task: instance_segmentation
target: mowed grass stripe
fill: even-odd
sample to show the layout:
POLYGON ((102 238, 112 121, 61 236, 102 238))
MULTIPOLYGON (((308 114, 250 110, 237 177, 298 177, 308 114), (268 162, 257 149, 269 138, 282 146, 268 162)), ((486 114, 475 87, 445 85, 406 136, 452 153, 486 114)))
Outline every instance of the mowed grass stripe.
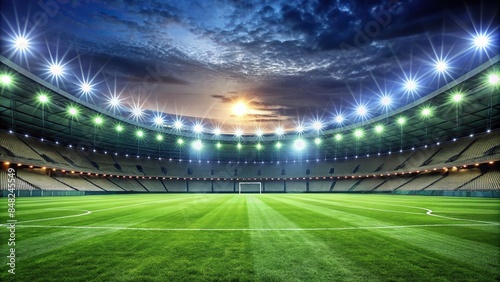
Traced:
MULTIPOLYGON (((351 241, 360 242, 355 248, 362 249, 367 249, 367 253, 376 253, 378 248, 382 247, 388 256, 392 257, 400 251, 405 253, 406 259, 410 253, 416 258, 423 257, 415 260, 419 262, 417 265, 424 265, 430 264, 430 261, 435 261, 436 265, 443 264, 442 267, 445 267, 445 262, 463 266, 463 269, 471 268, 473 264, 475 268, 472 272, 481 272, 493 274, 492 269, 498 269, 500 266, 498 262, 492 263, 491 257, 487 256, 493 251, 497 254, 499 249, 490 245, 479 242, 473 242, 452 236, 446 235, 440 232, 441 228, 431 228, 432 232, 420 229, 405 230, 401 229, 371 229, 366 241, 371 243, 367 245, 364 241, 359 241, 361 232, 353 234, 352 238, 347 237, 344 243, 348 245, 351 241), (375 238, 380 238, 381 245, 377 246, 374 241, 375 238), (392 244, 386 244, 385 241, 390 241, 392 244)), ((295 204, 286 197, 277 197, 272 200, 284 202, 295 206, 299 210, 295 212, 299 214, 312 213, 318 213, 323 215, 328 213, 325 209, 319 207, 315 209, 314 205, 305 205, 301 203, 303 199, 295 198, 298 201, 295 204)), ((366 220, 373 221, 373 225, 377 226, 380 224, 392 224, 387 222, 378 220, 374 220, 372 216, 368 216, 366 220)), ((332 235, 322 232, 314 232, 314 236, 327 236, 332 235)), ((400 264, 388 266, 388 268, 399 267, 405 262, 400 262, 400 264)), ((318 218, 318 216, 312 214, 304 217, 313 218, 318 218)), ((285 210, 284 206, 273 204, 273 206, 285 210)), ((284 210, 283 213, 288 217, 293 214, 284 210)), ((461 274, 472 277, 468 270, 461 274)), ((439 267, 434 269, 435 274, 439 274, 439 267)), ((387 263, 394 263, 394 258, 387 263)), ((365 220, 361 220, 362 224, 366 224, 365 220)), ((498 232, 494 237, 498 239, 498 232)), ((332 204, 333 209, 338 207, 332 204)), ((496 225, 491 228, 498 229, 496 225)), ((337 235, 334 240, 339 240, 337 235)), ((336 235, 340 234, 343 232, 337 232, 336 235)), ((422 220, 427 219, 422 216, 422 220)))
MULTIPOLYGON (((263 281, 365 281, 376 278, 373 274, 366 271, 363 267, 354 264, 346 257, 339 256, 324 244, 323 240, 316 238, 304 231, 292 232, 284 230, 270 233, 263 231, 250 232, 256 276, 254 280, 263 281)), ((298 228, 299 226, 269 205, 259 195, 244 195, 247 201, 249 222, 249 228, 298 228)))
MULTIPOLYGON (((428 223, 459 224, 475 223, 426 216, 424 210, 402 207, 397 205, 424 207, 457 217, 463 214, 474 220, 484 220, 500 216, 499 199, 472 200, 467 198, 326 194, 276 195, 254 195, 157 194, 153 195, 135 195, 76 197, 53 197, 47 205, 46 198, 20 198, 19 217, 43 218, 59 209, 59 216, 75 212, 71 209, 92 210, 92 214, 81 217, 35 222, 31 225, 71 225, 82 229, 48 228, 17 228, 18 254, 26 258, 19 259, 17 281, 278 281, 366 281, 449 280, 492 281, 499 280, 500 258, 500 228, 493 225, 423 227, 428 223), (417 228, 403 228, 368 230, 299 230, 304 227, 346 227, 351 228, 371 226, 404 226, 417 223, 422 225, 417 228), (170 231, 83 229, 90 227, 182 228, 200 227, 203 231, 170 231), (258 231, 272 226, 295 229, 291 230, 258 231), (207 227, 222 230, 237 229, 232 231, 207 231, 207 227), (464 211, 457 210, 461 203, 464 211)), ((0 269, 0 281, 10 281, 4 269, 0 269)), ((0 236, 7 236, 6 229, 0 228, 0 236)), ((0 249, 3 254, 7 247, 2 243, 0 249)), ((6 204, 5 199, 0 199, 1 204, 6 204)))

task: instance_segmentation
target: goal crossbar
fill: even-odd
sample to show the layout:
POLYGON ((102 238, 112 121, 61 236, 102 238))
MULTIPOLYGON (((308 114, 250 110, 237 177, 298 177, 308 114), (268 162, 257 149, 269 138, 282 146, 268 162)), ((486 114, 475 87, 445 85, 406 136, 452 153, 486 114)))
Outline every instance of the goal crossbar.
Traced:
POLYGON ((242 185, 259 185, 259 192, 261 195, 262 191, 262 183, 260 182, 239 182, 238 185, 239 186, 238 189, 239 194, 241 194, 242 185))

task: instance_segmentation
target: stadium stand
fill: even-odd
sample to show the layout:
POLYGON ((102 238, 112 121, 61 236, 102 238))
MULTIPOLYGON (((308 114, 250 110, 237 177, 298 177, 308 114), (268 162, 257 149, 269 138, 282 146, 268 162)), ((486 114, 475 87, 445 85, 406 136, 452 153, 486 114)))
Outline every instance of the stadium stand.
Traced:
POLYGON ((57 176, 53 177, 57 180, 69 186, 81 191, 104 191, 104 190, 88 181, 78 174, 64 174, 66 175, 57 176))
POLYGON ((82 175, 82 178, 90 182, 101 189, 107 191, 119 191, 121 192, 126 191, 117 185, 114 182, 110 181, 108 177, 102 177, 96 176, 82 175))
POLYGON ((500 184, 500 170, 493 169, 489 170, 485 173, 469 182, 458 188, 458 190, 463 191, 463 190, 478 191, 499 190, 500 184))
POLYGON ((153 179, 145 178, 146 179, 139 178, 141 179, 137 179, 142 186, 146 187, 147 190, 151 192, 167 192, 167 191, 164 186, 161 179, 151 178, 153 179))

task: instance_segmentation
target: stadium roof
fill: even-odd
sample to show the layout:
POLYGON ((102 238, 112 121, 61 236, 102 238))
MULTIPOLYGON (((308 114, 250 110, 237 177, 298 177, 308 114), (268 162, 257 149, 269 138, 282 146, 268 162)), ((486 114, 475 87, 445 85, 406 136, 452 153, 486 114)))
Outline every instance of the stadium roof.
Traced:
POLYGON ((1 90, 0 116, 3 129, 40 138, 51 141, 104 152, 166 158, 205 160, 271 161, 283 160, 328 159, 389 153, 448 141, 500 128, 500 99, 498 81, 493 86, 489 80, 492 75, 498 77, 500 54, 428 95, 386 115, 363 121, 354 124, 326 130, 280 135, 248 136, 236 137, 232 135, 222 135, 218 136, 190 131, 179 131, 174 128, 148 126, 112 113, 104 107, 85 102, 47 82, 4 57, 0 57, 2 78, 7 77, 11 78, 11 82, 4 81, 1 90), (72 105, 79 113, 73 116, 67 112, 72 105), (41 92, 45 94, 48 101, 44 103, 39 100, 41 92), (121 132, 115 131, 118 124, 125 129, 121 132), (376 131, 377 125, 383 126, 380 134, 376 131), (338 134, 342 135, 342 140, 335 140, 338 134), (162 141, 155 138, 158 134, 162 136, 162 141), (278 142, 283 145, 280 149, 276 146, 278 142), (296 144, 300 138, 305 143, 296 144), (428 115, 423 114, 424 109, 428 110, 428 115), (96 117, 100 117, 99 124, 96 123, 96 117), (180 145, 179 139, 186 141, 180 145))

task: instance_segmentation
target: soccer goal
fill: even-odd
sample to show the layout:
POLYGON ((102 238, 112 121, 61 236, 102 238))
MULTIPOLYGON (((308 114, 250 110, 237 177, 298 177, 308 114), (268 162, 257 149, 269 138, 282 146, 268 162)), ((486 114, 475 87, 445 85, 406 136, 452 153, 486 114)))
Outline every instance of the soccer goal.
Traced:
POLYGON ((239 182, 239 194, 247 192, 248 193, 255 193, 257 192, 261 194, 262 192, 262 183, 260 182, 239 182))

